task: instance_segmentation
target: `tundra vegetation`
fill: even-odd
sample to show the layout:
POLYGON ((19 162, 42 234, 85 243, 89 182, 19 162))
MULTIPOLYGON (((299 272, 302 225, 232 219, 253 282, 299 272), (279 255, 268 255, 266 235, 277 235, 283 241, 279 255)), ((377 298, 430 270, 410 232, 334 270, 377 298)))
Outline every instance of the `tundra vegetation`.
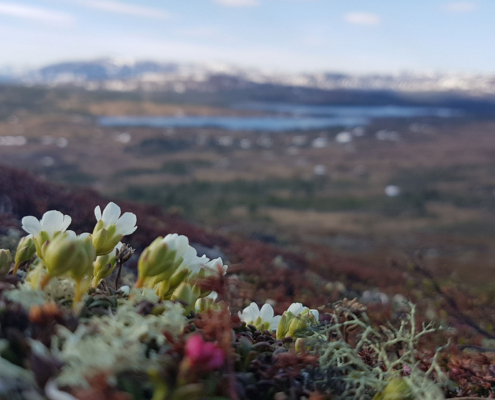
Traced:
POLYGON ((414 304, 404 299, 397 303, 387 323, 383 315, 375 320, 367 315, 367 306, 358 300, 344 298, 312 309, 295 301, 277 316, 270 299, 260 305, 245 298, 242 276, 233 273, 221 258, 211 259, 205 255, 199 255, 186 236, 173 233, 157 237, 138 254, 125 240, 138 229, 139 221, 133 212, 122 213, 119 206, 111 202, 102 210, 98 205, 94 210, 94 227, 92 231, 78 234, 69 229, 73 218, 56 210, 49 210, 39 219, 33 216, 22 217, 22 228, 28 235, 21 238, 14 250, 0 249, 0 379, 3 398, 92 399, 96 398, 161 400, 203 398, 228 399, 439 399, 464 395, 493 396, 495 376, 491 353, 473 356, 468 353, 452 354, 448 337, 453 328, 424 320, 414 304), (134 258, 138 269, 127 268, 134 258))

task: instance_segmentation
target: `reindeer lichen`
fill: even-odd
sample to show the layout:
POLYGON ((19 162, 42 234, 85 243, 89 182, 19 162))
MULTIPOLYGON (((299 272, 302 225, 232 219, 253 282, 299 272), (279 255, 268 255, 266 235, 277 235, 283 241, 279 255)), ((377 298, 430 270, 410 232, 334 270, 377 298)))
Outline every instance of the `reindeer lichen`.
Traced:
POLYGON ((338 316, 334 314, 334 323, 326 324, 308 339, 308 347, 319 357, 320 371, 320 383, 326 391, 330 391, 338 399, 363 399, 382 398, 380 394, 394 378, 401 378, 409 388, 410 397, 393 397, 399 399, 413 399, 436 400, 444 398, 440 385, 448 380, 437 363, 437 356, 442 349, 437 349, 429 367, 426 371, 421 370, 417 358, 419 341, 424 336, 439 330, 432 323, 424 324, 418 328, 416 324, 416 306, 409 303, 410 309, 397 328, 390 324, 378 328, 373 327, 365 313, 358 315, 349 312, 345 321, 339 321, 338 316), (359 331, 353 344, 349 343, 348 334, 350 330, 354 332, 359 331))

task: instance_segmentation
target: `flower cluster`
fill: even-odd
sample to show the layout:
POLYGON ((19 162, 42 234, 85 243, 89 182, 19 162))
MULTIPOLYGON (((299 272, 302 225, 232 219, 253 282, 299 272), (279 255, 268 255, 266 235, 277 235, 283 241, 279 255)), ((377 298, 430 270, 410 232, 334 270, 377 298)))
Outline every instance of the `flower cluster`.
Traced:
POLYGON ((190 245, 187 236, 174 234, 169 234, 164 237, 158 237, 142 253, 138 262, 138 277, 135 288, 147 287, 153 288, 161 298, 166 299, 178 300, 184 303, 186 311, 190 313, 198 300, 211 294, 211 291, 205 290, 196 282, 205 277, 219 273, 226 274, 228 268, 223 263, 221 258, 210 260, 204 255, 199 257, 195 248, 190 245))
MULTIPOLYGON (((52 279, 61 277, 71 279, 75 285, 74 304, 78 303, 90 287, 97 288, 101 281, 110 276, 117 266, 132 257, 133 250, 121 242, 124 236, 132 234, 137 228, 137 219, 135 214, 128 212, 122 214, 119 206, 111 202, 104 208, 103 213, 98 205, 95 209, 96 224, 92 233, 77 234, 68 229, 72 221, 71 217, 53 209, 45 213, 40 220, 32 216, 22 218, 22 227, 29 235, 21 239, 16 252, 14 267, 12 273, 16 274, 20 266, 28 262, 36 255, 36 259, 28 269, 26 279, 34 289, 45 289, 52 279)), ((186 313, 192 311, 199 299, 210 299, 198 302, 199 307, 212 308, 215 294, 199 285, 198 281, 217 274, 226 275, 227 269, 221 258, 211 260, 204 255, 200 257, 185 235, 169 234, 164 237, 157 237, 142 253, 138 262, 138 276, 135 287, 140 288, 144 287, 153 289, 161 299, 179 301, 183 303, 186 313)), ((7 250, 0 250, 0 274, 6 275, 10 271, 12 262, 10 254, 7 250)))
POLYGON ((294 303, 284 312, 282 316, 275 316, 273 308, 270 304, 266 303, 260 308, 253 302, 241 312, 239 312, 240 319, 248 324, 255 326, 259 330, 263 330, 276 331, 277 338, 282 339, 285 337, 299 337, 304 329, 312 325, 317 325, 319 318, 319 314, 317 310, 311 310, 300 303, 294 303))
POLYGON ((32 287, 44 289, 52 278, 63 277, 72 279, 75 284, 74 304, 78 303, 93 281, 96 286, 104 277, 109 276, 115 267, 116 260, 114 252, 119 250, 122 245, 119 241, 126 235, 132 234, 136 229, 136 216, 132 213, 125 213, 121 216, 121 208, 112 202, 107 205, 102 214, 99 206, 94 210, 97 222, 93 233, 83 233, 79 235, 68 229, 72 221, 71 217, 55 210, 47 211, 40 220, 32 216, 22 218, 22 227, 29 235, 21 239, 16 252, 13 274, 17 273, 19 267, 28 261, 36 254, 38 259, 33 263, 35 267, 28 270, 28 276, 26 280, 30 281, 32 287))
MULTIPOLYGON (((366 308, 357 301, 344 300, 333 305, 333 314, 326 308, 320 322, 320 312, 294 302, 280 315, 276 315, 272 305, 251 303, 238 314, 232 313, 233 288, 240 281, 226 276, 227 267, 221 258, 213 259, 199 255, 186 236, 173 234, 158 237, 137 256, 137 278, 121 277, 127 284, 115 290, 108 285, 108 278, 116 268, 118 283, 124 263, 133 257, 134 250, 121 241, 136 230, 136 215, 122 212, 116 204, 110 202, 103 211, 95 209, 96 224, 92 232, 78 234, 68 229, 72 218, 57 211, 49 211, 40 218, 24 217, 22 227, 29 235, 21 239, 14 257, 9 250, 0 250, 0 379, 16 377, 29 389, 52 399, 134 398, 168 400, 209 398, 270 399, 297 398, 431 399, 442 398, 442 392, 436 381, 443 375, 434 360, 426 373, 417 364, 416 346, 420 336, 434 331, 428 326, 418 333, 414 327, 414 313, 394 331, 384 344, 382 335, 367 323, 366 308), (434 397, 426 397, 425 392, 433 393, 434 397)), ((4 398, 14 398, 20 392, 16 386, 4 398)), ((454 365, 451 370, 453 376, 457 376, 461 366, 454 365)), ((484 382, 492 384, 491 376, 485 375, 484 382)), ((32 398, 28 393, 22 393, 21 398, 32 398)))

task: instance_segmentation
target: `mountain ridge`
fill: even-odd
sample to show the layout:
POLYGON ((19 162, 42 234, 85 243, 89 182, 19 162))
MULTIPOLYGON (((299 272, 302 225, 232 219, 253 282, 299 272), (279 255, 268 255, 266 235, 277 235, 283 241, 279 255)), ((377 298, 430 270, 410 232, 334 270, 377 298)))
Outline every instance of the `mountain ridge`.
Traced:
POLYGON ((239 67, 227 64, 203 64, 168 62, 162 62, 150 60, 128 60, 104 58, 95 60, 59 62, 27 71, 15 73, 5 69, 0 76, 2 81, 26 84, 69 85, 79 85, 89 90, 106 89, 128 91, 139 89, 173 91, 181 93, 187 90, 218 90, 226 87, 240 88, 266 84, 328 90, 346 89, 351 90, 390 90, 400 92, 459 92, 477 96, 484 95, 495 95, 495 75, 484 74, 448 73, 363 74, 359 75, 337 72, 301 73, 290 73, 239 67))

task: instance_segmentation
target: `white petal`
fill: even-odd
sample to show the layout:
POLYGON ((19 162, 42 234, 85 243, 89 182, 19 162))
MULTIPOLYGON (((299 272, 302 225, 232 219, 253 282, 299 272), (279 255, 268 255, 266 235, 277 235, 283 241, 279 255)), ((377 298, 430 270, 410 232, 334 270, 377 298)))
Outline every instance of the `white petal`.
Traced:
POLYGON ((313 314, 313 315, 318 323, 319 321, 319 312, 315 309, 310 309, 310 313, 313 314))
POLYGON ((64 223, 64 218, 63 214, 59 211, 54 210, 50 210, 44 214, 40 222, 41 222, 42 230, 48 233, 49 236, 51 237, 55 232, 60 231, 64 223))
POLYGON ((289 311, 295 315, 297 315, 303 312, 306 307, 303 306, 302 303, 292 303, 288 310, 289 311))
POLYGON ((214 259, 208 262, 205 266, 206 267, 216 271, 217 270, 217 266, 223 266, 223 263, 221 258, 216 258, 218 259, 214 259))
POLYGON ((98 221, 102 219, 102 215, 100 206, 96 206, 95 210, 94 211, 95 216, 97 221, 98 221))
POLYGON ((124 235, 129 235, 133 233, 137 228, 136 224, 137 220, 137 218, 135 214, 130 212, 126 212, 120 217, 116 223, 116 231, 121 234, 124 235))
POLYGON ((81 234, 77 237, 82 240, 83 240, 89 237, 90 235, 91 234, 86 232, 81 234))
POLYGON ((166 244, 167 244, 168 249, 174 251, 172 250, 176 250, 176 242, 178 235, 176 234, 169 234, 165 236, 165 238, 161 241, 166 244))
POLYGON ((261 309, 260 311, 260 315, 263 321, 268 321, 274 317, 274 311, 271 305, 269 304, 264 304, 261 309))
POLYGON ((241 319, 246 322, 253 322, 260 316, 260 312, 258 307, 256 303, 252 302, 249 306, 244 309, 242 313, 241 319))
POLYGON ((209 260, 206 256, 207 255, 202 255, 204 256, 198 257, 194 260, 195 265, 198 265, 198 267, 203 267, 207 264, 209 260))
POLYGON ((197 259, 197 253, 196 249, 191 246, 188 246, 188 247, 184 253, 183 255, 184 261, 185 262, 193 262, 196 257, 197 259))
POLYGON ((67 236, 67 238, 73 240, 77 238, 77 236, 75 232, 71 230, 67 230, 66 232, 67 236))
POLYGON ((114 251, 112 252, 115 252, 115 250, 120 250, 122 248, 123 244, 124 243, 120 242, 114 247, 114 251))
POLYGON ((189 246, 189 241, 187 237, 183 235, 179 235, 176 242, 176 246, 177 254, 180 255, 184 254, 187 249, 189 246))
POLYGON ((63 223, 61 227, 60 231, 65 232, 66 230, 69 226, 72 220, 70 216, 68 215, 64 215, 63 219, 63 223))
MULTIPOLYGON (((185 267, 192 271, 191 272, 195 273, 200 271, 204 265, 208 262, 209 259, 205 256, 199 257, 196 256, 193 260, 188 261, 187 263, 183 263, 185 267)), ((207 272, 209 271, 208 269, 207 272)))
POLYGON ((119 218, 121 211, 120 207, 116 204, 112 202, 109 202, 103 211, 102 218, 105 224, 105 226, 109 226, 115 224, 119 218))
POLYGON ((22 229, 23 229, 27 232, 35 236, 39 234, 41 232, 42 228, 40 223, 38 219, 33 216, 27 216, 23 218, 22 219, 22 229))
POLYGON ((215 301, 218 297, 218 293, 214 291, 213 291, 207 296, 205 297, 211 299, 215 301))

